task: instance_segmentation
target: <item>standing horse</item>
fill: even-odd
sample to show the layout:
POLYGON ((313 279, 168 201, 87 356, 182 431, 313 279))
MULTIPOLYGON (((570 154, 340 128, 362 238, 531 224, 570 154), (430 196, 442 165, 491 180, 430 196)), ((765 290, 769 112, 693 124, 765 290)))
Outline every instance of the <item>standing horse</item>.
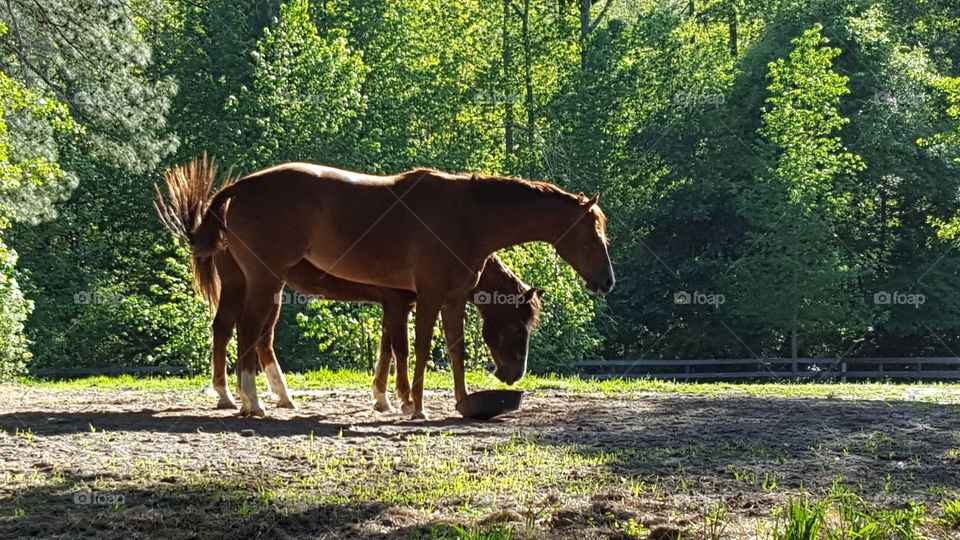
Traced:
MULTIPOLYGON (((343 280, 323 272, 304 260, 289 271, 287 285, 303 294, 319 296, 327 300, 380 303, 383 307, 379 356, 372 387, 375 411, 385 412, 393 409, 385 396, 392 358, 397 360, 396 389, 402 412, 409 413, 413 411, 407 365, 409 350, 407 332, 407 322, 417 296, 411 291, 392 289, 343 280)), ((489 348, 496 367, 494 375, 506 384, 514 384, 525 375, 530 333, 536 325, 542 292, 525 284, 494 253, 487 261, 474 295, 483 322, 482 335, 489 348), (499 298, 510 301, 488 302, 482 300, 499 298)), ((216 271, 220 281, 220 293, 213 325, 212 379, 214 388, 219 395, 218 408, 237 408, 226 385, 226 349, 244 304, 245 280, 240 268, 227 249, 215 254, 216 271)), ((272 347, 274 325, 281 306, 277 302, 272 320, 268 321, 269 333, 257 342, 256 348, 262 371, 266 374, 272 392, 279 397, 278 407, 294 408, 272 347)))
POLYGON ((240 415, 265 415, 256 393, 256 342, 267 332, 276 299, 294 268, 304 260, 328 274, 351 281, 416 292, 415 348, 416 363, 412 388, 413 418, 423 418, 423 381, 435 319, 441 312, 454 379, 455 399, 465 398, 463 322, 466 301, 477 284, 487 257, 497 250, 530 241, 548 241, 587 283, 588 289, 604 294, 615 284, 607 249, 606 219, 598 205, 598 197, 576 196, 548 183, 500 177, 455 175, 427 169, 417 169, 393 176, 374 176, 306 163, 287 163, 256 172, 219 190, 209 203, 202 197, 190 202, 205 209, 202 220, 185 231, 191 242, 195 270, 204 291, 216 287, 213 255, 227 247, 247 280, 244 304, 238 326, 238 385, 241 401, 240 415))

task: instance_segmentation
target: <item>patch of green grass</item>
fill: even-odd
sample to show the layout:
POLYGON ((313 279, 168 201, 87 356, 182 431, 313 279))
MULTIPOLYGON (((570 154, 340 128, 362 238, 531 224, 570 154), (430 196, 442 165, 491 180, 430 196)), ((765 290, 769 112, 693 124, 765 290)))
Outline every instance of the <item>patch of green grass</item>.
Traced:
POLYGON ((890 509, 868 503, 847 488, 835 482, 828 499, 812 503, 802 491, 797 497, 791 496, 785 508, 779 510, 773 536, 777 540, 817 540, 821 539, 836 540, 854 539, 863 540, 888 540, 894 538, 919 538, 921 528, 926 521, 926 507, 912 502, 906 508, 890 509))
POLYGON ((513 531, 504 525, 496 525, 474 528, 469 528, 457 525, 438 525, 433 527, 426 533, 420 530, 416 530, 411 534, 411 538, 416 539, 445 540, 511 540, 513 537, 513 531))
MULTIPOLYGON (((125 476, 136 479, 142 485, 180 486, 188 490, 222 493, 222 499, 237 516, 248 516, 272 507, 325 504, 345 505, 379 503, 394 506, 413 506, 429 513, 444 508, 457 508, 459 513, 472 517, 498 510, 498 501, 537 502, 550 491, 565 499, 591 494, 601 487, 620 480, 608 472, 606 467, 620 458, 614 453, 577 446, 543 445, 532 439, 514 436, 502 441, 465 444, 462 438, 441 432, 407 436, 395 446, 379 446, 373 441, 352 445, 331 444, 326 440, 311 438, 279 450, 275 443, 265 442, 263 450, 286 462, 303 463, 297 474, 283 478, 257 470, 247 470, 226 456, 217 465, 220 475, 211 476, 195 468, 188 458, 134 458, 125 470, 125 476)), ((121 488, 111 476, 97 476, 87 488, 105 492, 121 488)))
MULTIPOLYGON (((670 381, 657 379, 616 379, 600 380, 582 379, 576 376, 529 375, 517 384, 516 388, 531 391, 554 390, 610 396, 626 396, 651 392, 701 394, 713 396, 728 395, 835 398, 842 399, 918 401, 936 403, 960 403, 960 384, 923 383, 918 384, 868 383, 735 383, 713 382, 703 383, 670 381)), ((78 390, 85 389, 143 391, 195 391, 210 385, 208 376, 173 377, 97 376, 72 380, 51 381, 33 378, 20 378, 19 384, 51 389, 78 390)), ((356 390, 367 391, 370 387, 373 375, 365 370, 343 369, 337 370, 319 369, 311 372, 286 374, 292 390, 323 389, 356 390)), ((474 389, 508 387, 483 370, 474 370, 466 373, 467 386, 474 389)), ((426 387, 430 389, 452 390, 452 378, 449 372, 431 371, 426 376, 426 387)))
POLYGON ((817 540, 824 525, 825 507, 824 503, 812 503, 808 501, 805 494, 802 493, 796 497, 791 496, 785 508, 778 514, 774 536, 778 540, 817 540))
POLYGON ((944 500, 939 503, 940 508, 943 514, 939 521, 943 526, 952 529, 960 529, 960 497, 944 500))
POLYGON ((709 540, 723 540, 725 537, 724 533, 727 527, 727 510, 724 504, 720 503, 716 503, 709 507, 703 516, 702 533, 704 539, 709 540))

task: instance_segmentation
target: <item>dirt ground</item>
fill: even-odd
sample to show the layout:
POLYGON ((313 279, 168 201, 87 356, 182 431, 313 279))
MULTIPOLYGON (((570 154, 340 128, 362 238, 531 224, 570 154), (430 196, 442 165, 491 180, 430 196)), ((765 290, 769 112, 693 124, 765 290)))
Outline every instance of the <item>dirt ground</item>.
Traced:
POLYGON ((242 419, 212 408, 214 399, 198 393, 55 391, 25 386, 0 386, 4 401, 0 413, 0 538, 36 537, 175 538, 215 538, 231 536, 283 538, 415 537, 442 523, 474 528, 501 523, 517 537, 581 538, 638 536, 700 538, 711 534, 704 518, 718 502, 726 509, 724 538, 755 537, 775 522, 774 510, 800 489, 822 497, 836 479, 872 503, 900 509, 910 502, 924 503, 932 517, 942 496, 960 491, 960 406, 923 403, 678 394, 653 394, 607 397, 555 392, 527 393, 522 410, 484 423, 458 419, 449 393, 428 394, 429 421, 409 422, 398 414, 376 414, 366 393, 346 391, 296 392, 298 411, 269 409, 267 419, 242 419), (364 482, 367 469, 388 476, 366 493, 350 483, 364 482), (447 486, 448 482, 493 480, 489 487, 447 486), (510 470, 511 465, 531 469, 522 476, 510 470), (419 477, 431 486, 404 485, 419 477))

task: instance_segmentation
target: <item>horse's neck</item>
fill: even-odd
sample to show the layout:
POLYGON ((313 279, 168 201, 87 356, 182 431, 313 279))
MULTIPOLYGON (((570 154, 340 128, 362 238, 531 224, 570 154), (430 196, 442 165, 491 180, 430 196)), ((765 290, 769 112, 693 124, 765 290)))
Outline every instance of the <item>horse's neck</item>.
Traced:
POLYGON ((534 197, 522 202, 518 201, 490 205, 486 212, 487 218, 480 227, 481 231, 474 236, 483 246, 484 251, 490 253, 502 249, 529 242, 540 241, 554 244, 577 222, 574 213, 577 209, 576 204, 548 194, 544 194, 539 197, 534 197))

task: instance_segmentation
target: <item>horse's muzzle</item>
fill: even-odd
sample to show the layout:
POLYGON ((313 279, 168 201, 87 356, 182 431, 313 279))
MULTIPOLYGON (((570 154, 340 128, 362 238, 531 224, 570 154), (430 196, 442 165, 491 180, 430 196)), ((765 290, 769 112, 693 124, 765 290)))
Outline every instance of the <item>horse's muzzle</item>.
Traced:
POLYGON ((589 280, 586 285, 589 291, 599 294, 605 294, 610 292, 613 288, 615 284, 615 279, 612 271, 599 278, 590 280, 589 280))
POLYGON ((525 368, 497 368, 494 373, 495 377, 506 384, 513 385, 525 376, 525 368))

